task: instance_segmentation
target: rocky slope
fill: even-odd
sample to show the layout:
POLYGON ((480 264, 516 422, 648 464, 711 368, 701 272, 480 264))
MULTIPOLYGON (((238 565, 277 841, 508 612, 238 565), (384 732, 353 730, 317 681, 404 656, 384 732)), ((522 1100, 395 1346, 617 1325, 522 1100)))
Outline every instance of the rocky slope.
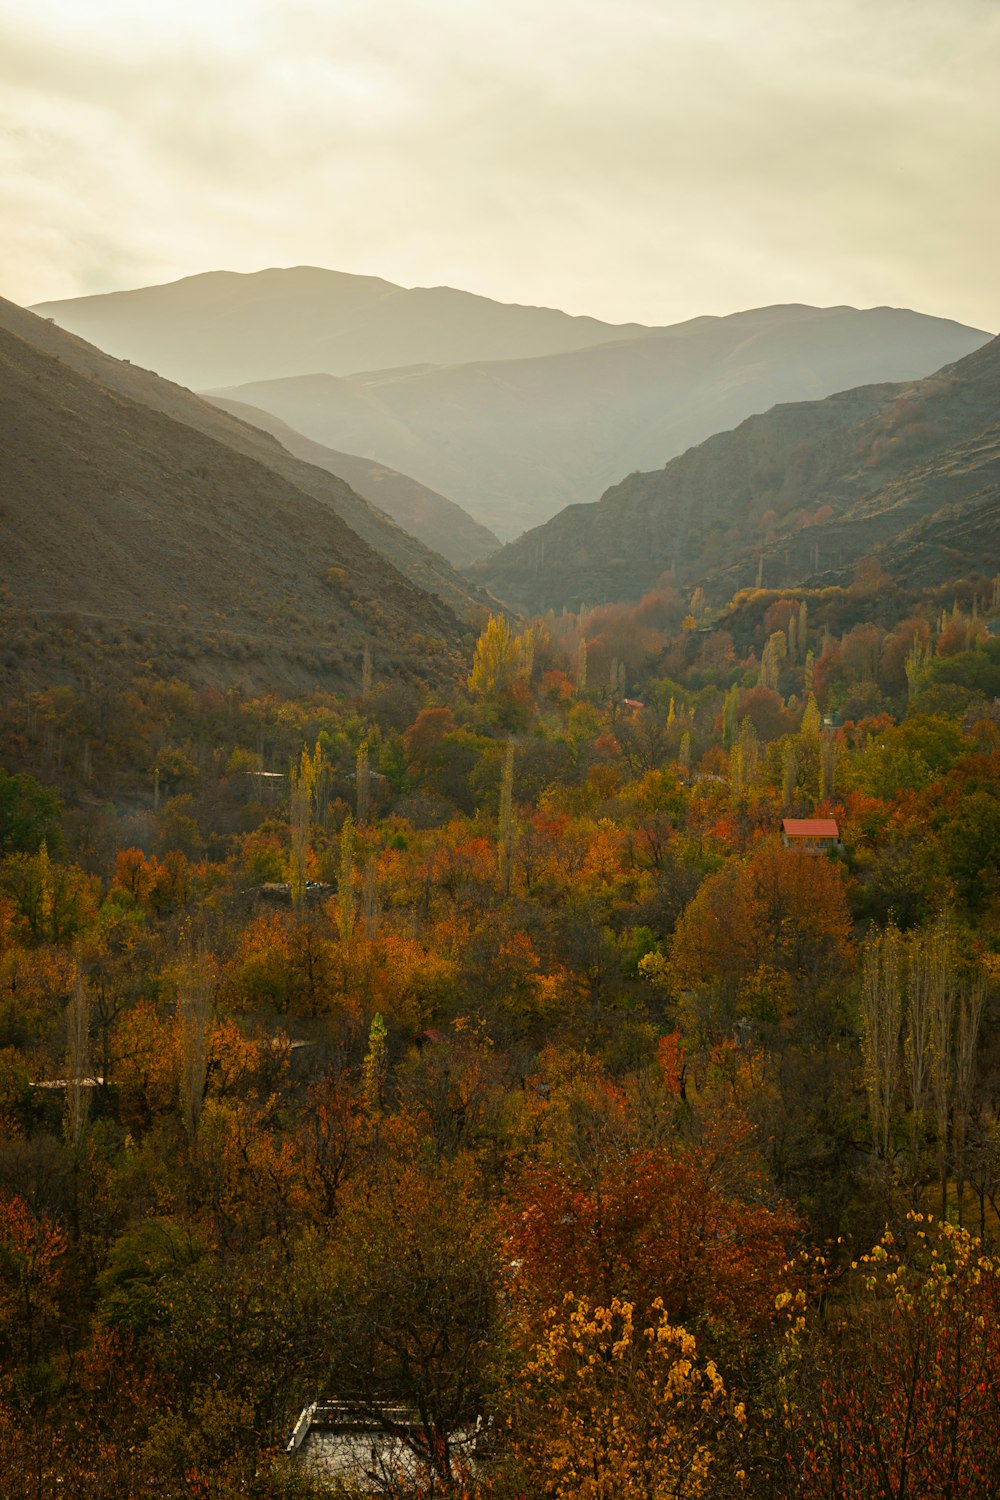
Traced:
POLYGON ((850 570, 858 559, 885 548, 885 557, 923 583, 995 569, 1000 509, 1000 339, 921 381, 861 387, 817 401, 781 405, 703 443, 654 472, 630 475, 594 505, 570 507, 474 570, 475 577, 515 607, 532 610, 638 598, 666 573, 686 587, 701 583, 720 601, 755 581, 773 587, 850 570), (958 540, 964 533, 970 540, 964 551, 958 540))

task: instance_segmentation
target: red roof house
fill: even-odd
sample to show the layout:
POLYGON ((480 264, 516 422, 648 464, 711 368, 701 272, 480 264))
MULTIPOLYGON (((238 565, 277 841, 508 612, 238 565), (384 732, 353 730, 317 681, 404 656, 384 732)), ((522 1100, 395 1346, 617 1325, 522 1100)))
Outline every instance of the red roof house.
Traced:
POLYGON ((829 818, 797 819, 785 818, 782 823, 783 839, 785 847, 808 853, 822 853, 832 849, 838 851, 842 848, 838 825, 835 819, 829 818))

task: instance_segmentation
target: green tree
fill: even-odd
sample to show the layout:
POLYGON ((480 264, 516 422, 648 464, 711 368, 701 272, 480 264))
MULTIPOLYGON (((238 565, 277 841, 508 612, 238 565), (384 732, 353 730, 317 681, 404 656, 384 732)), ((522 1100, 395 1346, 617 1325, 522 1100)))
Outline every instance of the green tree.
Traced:
POLYGON ((0 769, 0 859, 12 853, 35 854, 44 842, 51 850, 59 847, 62 803, 54 792, 42 786, 28 774, 9 775, 0 769))

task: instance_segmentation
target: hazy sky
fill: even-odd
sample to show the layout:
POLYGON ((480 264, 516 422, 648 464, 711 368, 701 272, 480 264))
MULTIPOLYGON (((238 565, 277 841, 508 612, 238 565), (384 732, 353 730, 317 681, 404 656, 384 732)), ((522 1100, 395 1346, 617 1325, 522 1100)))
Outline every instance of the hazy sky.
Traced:
POLYGON ((203 270, 310 264, 381 276, 406 285, 449 284, 500 298, 653 323, 783 301, 905 305, 1000 330, 1000 0, 166 0, 0 0, 0 292, 21 303, 165 281, 203 270))

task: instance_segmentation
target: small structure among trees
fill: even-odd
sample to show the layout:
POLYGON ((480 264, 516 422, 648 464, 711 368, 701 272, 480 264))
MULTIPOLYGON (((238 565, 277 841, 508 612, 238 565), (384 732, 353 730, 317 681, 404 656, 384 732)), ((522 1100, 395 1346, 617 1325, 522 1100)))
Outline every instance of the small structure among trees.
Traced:
POLYGON ((835 819, 828 818, 799 819, 786 817, 782 822, 783 840, 785 847, 805 854, 819 854, 831 851, 843 852, 838 825, 835 819))

